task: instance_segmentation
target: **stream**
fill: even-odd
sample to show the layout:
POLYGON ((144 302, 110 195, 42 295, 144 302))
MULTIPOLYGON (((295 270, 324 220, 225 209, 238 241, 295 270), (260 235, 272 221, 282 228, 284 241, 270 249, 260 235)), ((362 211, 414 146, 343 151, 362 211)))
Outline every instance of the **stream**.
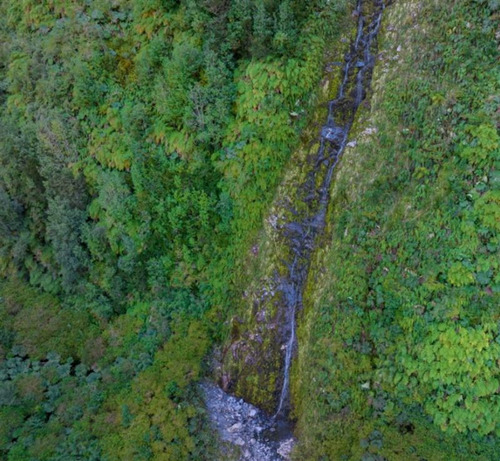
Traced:
POLYGON ((282 348, 284 352, 281 383, 278 404, 274 415, 266 415, 256 408, 225 393, 215 386, 207 383, 202 385, 209 416, 221 439, 241 447, 241 460, 271 461, 288 459, 294 442, 291 424, 288 417, 291 409, 290 394, 290 369, 296 346, 296 314, 302 307, 302 298, 312 256, 317 246, 318 237, 324 229, 334 171, 348 142, 348 137, 358 109, 365 98, 370 85, 375 59, 375 41, 381 25, 382 15, 385 6, 383 0, 358 0, 354 15, 357 19, 356 34, 345 57, 342 73, 342 80, 335 99, 329 101, 327 119, 319 134, 320 144, 316 154, 307 160, 309 172, 303 184, 299 186, 295 200, 306 204, 305 211, 300 213, 294 209, 289 210, 295 219, 283 225, 281 231, 289 249, 286 274, 277 281, 282 296, 286 322, 286 341, 282 348))

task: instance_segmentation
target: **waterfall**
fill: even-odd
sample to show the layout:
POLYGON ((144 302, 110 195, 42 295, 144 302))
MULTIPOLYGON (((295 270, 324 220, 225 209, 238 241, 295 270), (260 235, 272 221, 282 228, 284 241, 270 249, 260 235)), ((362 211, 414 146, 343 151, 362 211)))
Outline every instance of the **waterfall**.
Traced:
POLYGON ((293 256, 293 262, 288 265, 288 274, 280 279, 280 288, 286 309, 286 319, 288 338, 284 346, 285 352, 282 383, 278 406, 273 418, 286 417, 289 407, 290 370, 296 341, 296 313, 302 306, 302 295, 317 237, 324 228, 333 173, 347 143, 348 137, 358 108, 365 97, 370 81, 375 59, 373 52, 373 44, 380 28, 384 2, 380 0, 373 0, 374 11, 366 18, 363 14, 363 0, 358 0, 355 12, 358 21, 356 35, 345 58, 342 80, 335 99, 329 102, 327 122, 321 129, 320 144, 313 166, 305 182, 299 189, 298 198, 307 204, 307 211, 299 222, 291 222, 283 227, 283 233, 293 256), (321 185, 316 188, 318 177, 321 185))

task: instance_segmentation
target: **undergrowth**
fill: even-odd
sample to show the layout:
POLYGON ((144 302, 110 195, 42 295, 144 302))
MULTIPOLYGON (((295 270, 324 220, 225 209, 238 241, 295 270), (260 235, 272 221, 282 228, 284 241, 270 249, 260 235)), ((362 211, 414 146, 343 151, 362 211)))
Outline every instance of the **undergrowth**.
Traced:
POLYGON ((318 255, 308 286, 306 306, 299 333, 299 356, 294 372, 294 391, 299 441, 296 459, 383 460, 471 460, 493 460, 498 457, 500 434, 500 355, 499 194, 498 75, 495 64, 498 51, 495 36, 499 14, 497 2, 465 1, 450 3, 411 0, 396 2, 386 10, 370 107, 363 111, 351 136, 358 144, 346 150, 338 172, 329 215, 329 247, 318 255))

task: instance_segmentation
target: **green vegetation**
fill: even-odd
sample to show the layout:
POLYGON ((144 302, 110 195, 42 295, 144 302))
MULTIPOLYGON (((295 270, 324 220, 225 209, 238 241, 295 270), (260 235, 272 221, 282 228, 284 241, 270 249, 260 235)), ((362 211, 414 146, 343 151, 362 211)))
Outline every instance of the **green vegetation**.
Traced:
POLYGON ((498 2, 463 1, 451 3, 406 0, 394 3, 387 11, 380 49, 380 60, 374 76, 372 105, 362 111, 353 135, 358 145, 347 150, 336 179, 329 219, 329 242, 327 250, 316 256, 315 268, 326 267, 326 273, 311 274, 299 336, 299 357, 294 372, 294 392, 300 444, 297 459, 394 460, 497 460, 500 447, 500 366, 499 180, 500 140, 496 124, 499 85, 496 64, 498 52, 495 34, 499 17, 498 2))
MULTIPOLYGON (((282 295, 275 276, 287 274, 286 260, 292 260, 289 246, 279 227, 284 222, 294 222, 297 218, 296 213, 303 211, 307 207, 297 195, 309 171, 308 156, 314 156, 319 146, 318 139, 318 129, 324 123, 325 111, 329 100, 334 99, 342 79, 342 68, 338 66, 325 74, 316 98, 315 107, 311 109, 307 127, 302 131, 300 142, 290 159, 284 176, 279 186, 265 221, 247 257, 242 279, 245 283, 242 296, 233 301, 233 314, 230 334, 223 350, 222 365, 222 381, 233 392, 272 414, 276 411, 282 379, 283 354, 281 348, 283 344, 283 335, 278 332, 287 321, 283 306, 282 295)), ((356 25, 356 18, 346 15, 339 19, 334 43, 328 46, 327 59, 334 60, 343 54, 349 45, 349 38, 356 25)))
POLYGON ((195 385, 204 371, 201 365, 213 342, 228 331, 224 321, 239 288, 244 257, 259 228, 283 174, 283 169, 303 129, 322 74, 323 52, 349 2, 274 0, 201 1, 25 0, 18 2, 1 0, 0 9, 0 458, 10 460, 211 459, 213 443, 195 385))
MULTIPOLYGON (((285 249, 269 222, 304 174, 298 163, 312 148, 325 112, 324 101, 336 92, 335 74, 321 82, 326 50, 331 61, 340 60, 353 0, 18 0, 0 0, 0 458, 9 461, 218 460, 218 456, 196 383, 209 372, 207 355, 254 315, 254 303, 280 266, 279 252, 285 249)), ((299 353, 293 366, 292 387, 299 441, 295 458, 311 460, 495 460, 500 450, 500 236, 500 204, 497 49, 499 5, 497 0, 397 0, 386 10, 371 102, 364 107, 352 134, 358 144, 345 152, 334 187, 324 248, 316 254, 299 323, 299 353)), ((250 374, 239 388, 263 405, 278 369, 265 369, 265 376, 250 374)), ((272 355, 273 330, 262 324, 263 349, 272 355)))

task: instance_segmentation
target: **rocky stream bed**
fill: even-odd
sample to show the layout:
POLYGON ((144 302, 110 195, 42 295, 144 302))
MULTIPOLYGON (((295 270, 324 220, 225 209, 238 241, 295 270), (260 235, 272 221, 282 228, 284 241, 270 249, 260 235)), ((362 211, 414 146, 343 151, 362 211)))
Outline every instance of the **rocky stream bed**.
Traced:
POLYGON ((292 435, 292 429, 290 423, 283 419, 273 419, 254 406, 224 392, 217 386, 207 381, 201 385, 210 418, 214 429, 216 429, 221 440, 229 443, 239 448, 239 460, 278 461, 289 460, 292 449, 295 441, 292 435))

